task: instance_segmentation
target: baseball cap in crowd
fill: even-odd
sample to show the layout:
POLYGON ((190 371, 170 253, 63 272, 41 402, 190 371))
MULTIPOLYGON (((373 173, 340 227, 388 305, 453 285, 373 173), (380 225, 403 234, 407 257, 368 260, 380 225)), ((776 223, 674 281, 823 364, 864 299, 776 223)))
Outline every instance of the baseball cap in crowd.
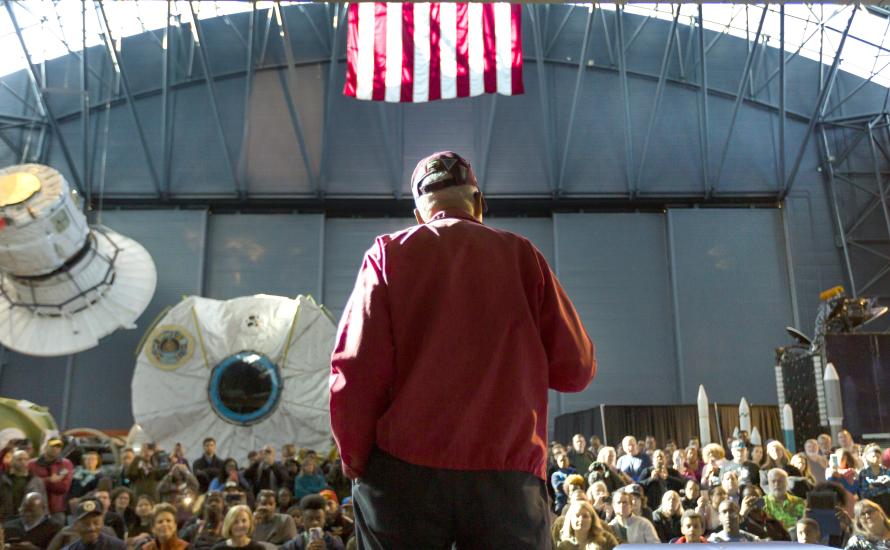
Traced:
POLYGON ((353 506, 353 500, 351 496, 347 496, 342 500, 341 505, 342 506, 353 506))
POLYGON ((732 441, 731 448, 734 449, 740 449, 745 448, 745 446, 744 442, 740 439, 736 439, 732 441))
POLYGON ((65 445, 63 442, 60 438, 54 437, 47 441, 47 446, 57 446, 61 447, 65 445))
MULTIPOLYGON (((420 160, 417 164, 411 178, 412 195, 416 199, 422 195, 449 187, 469 184, 478 189, 478 183, 474 172, 469 162, 453 151, 440 151, 420 160)), ((483 199, 483 210, 487 212, 487 207, 483 199)))
POLYGON ((642 497, 643 493, 642 488, 639 484, 632 484, 625 486, 621 489, 624 493, 629 494, 636 495, 642 497))
POLYGON ((79 521, 91 515, 101 515, 103 512, 102 504, 98 500, 90 498, 80 500, 77 506, 74 515, 74 520, 79 521))
POLYGON ((325 489, 321 491, 320 490, 319 495, 322 496, 327 501, 331 501, 338 502, 339 499, 334 491, 329 489, 325 489))

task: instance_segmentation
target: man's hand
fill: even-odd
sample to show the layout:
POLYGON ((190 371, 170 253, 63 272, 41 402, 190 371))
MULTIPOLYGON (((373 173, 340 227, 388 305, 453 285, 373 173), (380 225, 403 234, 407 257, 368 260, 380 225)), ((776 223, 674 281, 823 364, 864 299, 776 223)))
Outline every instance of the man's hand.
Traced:
POLYGON ((52 483, 57 483, 64 480, 65 476, 57 474, 54 474, 49 476, 48 480, 52 483))
POLYGON ((750 511, 753 507, 758 497, 750 495, 743 499, 741 504, 740 511, 740 515, 744 517, 747 516, 750 511))
POLYGON ((306 550, 326 550, 327 546, 324 540, 316 540, 311 542, 306 546, 306 550))

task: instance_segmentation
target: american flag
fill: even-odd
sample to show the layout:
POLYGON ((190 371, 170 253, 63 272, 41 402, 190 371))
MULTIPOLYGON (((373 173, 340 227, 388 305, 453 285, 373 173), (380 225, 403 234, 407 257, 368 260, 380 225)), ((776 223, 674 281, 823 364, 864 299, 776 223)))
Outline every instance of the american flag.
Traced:
POLYGON ((348 13, 347 70, 344 94, 358 99, 391 102, 420 102, 493 93, 515 95, 523 93, 521 31, 521 5, 505 3, 433 3, 362 2, 350 4, 348 13))

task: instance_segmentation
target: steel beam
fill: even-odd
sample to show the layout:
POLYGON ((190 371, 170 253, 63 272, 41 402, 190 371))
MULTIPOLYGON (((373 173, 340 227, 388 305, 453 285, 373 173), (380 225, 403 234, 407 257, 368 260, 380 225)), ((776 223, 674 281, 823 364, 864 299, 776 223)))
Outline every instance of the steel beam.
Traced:
POLYGON ((713 194, 716 189, 719 185, 724 165, 731 143, 739 109, 744 95, 744 91, 751 74, 751 66, 758 47, 763 26, 768 11, 765 7, 762 12, 754 40, 752 43, 746 59, 733 108, 726 140, 723 147, 714 182, 709 189, 709 193, 713 194))
POLYGON ((323 49, 329 49, 329 45, 327 41, 323 38, 317 26, 312 18, 305 9, 303 4, 297 4, 297 7, 303 15, 304 15, 323 49))
POLYGON ((822 88, 803 140, 797 156, 786 184, 780 198, 783 200, 792 189, 810 138, 815 128, 816 122, 822 117, 825 104, 832 88, 837 74, 842 52, 854 18, 858 10, 858 4, 853 7, 852 11, 842 35, 831 67, 829 73, 827 83, 822 88))
POLYGON ((58 139, 64 157, 75 187, 80 193, 84 192, 81 178, 72 155, 62 134, 57 121, 49 104, 44 95, 37 72, 13 9, 11 2, 6 1, 5 5, 12 24, 27 62, 29 75, 36 96, 54 134, 58 139))
POLYGON ((333 123, 333 106, 336 94, 335 84, 338 72, 339 63, 338 59, 340 42, 339 37, 341 28, 346 28, 344 17, 346 13, 342 3, 336 3, 331 26, 336 22, 336 31, 332 37, 331 52, 329 62, 324 110, 324 117, 322 133, 322 146, 320 166, 319 189, 319 194, 323 196, 326 192, 329 179, 330 146, 333 123))
POLYGON ((616 3, 616 16, 617 37, 616 35, 619 67, 619 76, 623 100, 624 120, 625 162, 625 175, 628 192, 632 197, 635 193, 633 186, 633 175, 632 171, 633 161, 633 145, 628 84, 624 40, 623 17, 624 10, 621 4, 616 3))
POLYGON ((281 31, 280 35, 287 63, 287 69, 288 81, 283 81, 285 85, 285 98, 288 104, 292 124, 297 138, 298 144, 310 184, 313 192, 318 193, 317 180, 308 151, 298 111, 293 103, 291 89, 296 90, 297 77, 291 40, 284 11, 280 5, 280 0, 276 0, 274 8, 281 21, 281 31))
POLYGON ((873 129, 872 123, 868 124, 868 137, 874 172, 874 176, 877 183, 878 190, 881 209, 883 214, 888 237, 890 239, 890 210, 888 210, 887 199, 880 169, 880 162, 875 144, 876 140, 873 129))
POLYGON ((87 21, 87 7, 86 2, 82 2, 82 30, 81 37, 82 41, 81 72, 80 76, 82 92, 81 103, 81 122, 83 157, 83 168, 85 191, 84 209, 86 210, 90 208, 92 198, 91 155, 90 150, 89 127, 90 104, 89 93, 89 75, 87 37, 86 29, 87 21))
POLYGON ((241 183, 237 190, 239 197, 246 198, 248 179, 247 173, 248 163, 250 127, 250 106, 254 71, 253 67, 256 15, 256 0, 251 2, 251 10, 248 25, 244 102, 243 123, 238 168, 239 177, 236 181, 241 183))
MULTIPOLYGON (((576 76, 576 80, 569 113, 568 124, 558 178, 557 178, 554 192, 558 195, 560 194, 563 186, 568 157, 570 151, 577 105, 578 99, 580 95, 586 62, 591 29, 595 11, 595 4, 588 4, 588 12, 580 51, 576 76)), ((543 122, 546 124, 546 117, 543 122)))
POLYGON ((23 158, 23 152, 21 148, 4 133, 5 128, 0 129, 0 130, 0 140, 15 154, 17 158, 23 158))
POLYGON ((168 127, 170 115, 169 97, 171 78, 171 65, 172 39, 171 32, 172 0, 166 0, 166 21, 162 43, 161 106, 161 114, 160 129, 162 153, 162 198, 167 198, 171 185, 171 156, 172 152, 170 147, 171 133, 168 127))
POLYGON ((239 179, 237 170, 227 143, 218 105, 216 88, 208 53, 206 41, 194 7, 193 0, 188 3, 199 44, 194 45, 199 52, 199 57, 205 76, 205 80, 207 84, 211 110, 214 117, 215 126, 229 171, 232 178, 236 194, 240 194, 243 186, 239 179))
POLYGON ((663 55, 660 73, 652 109, 649 120, 641 154, 637 178, 631 193, 632 197, 636 195, 640 188, 643 181, 644 168, 649 145, 652 133, 659 110, 664 89, 667 72, 675 40, 677 26, 681 5, 678 3, 668 35, 667 41, 663 55))
MULTIPOLYGON (((572 14, 577 6, 575 5, 571 5, 559 24, 553 36, 544 49, 544 55, 547 57, 558 39, 572 14)), ((532 4, 527 6, 531 8, 532 4)), ((546 32, 546 26, 543 31, 546 32)))
MULTIPOLYGON (((545 156, 548 189, 552 192, 557 186, 556 182, 557 178, 555 173, 556 141, 553 120, 551 113, 551 103, 549 81, 544 63, 543 48, 543 38, 542 23, 537 13, 538 5, 527 5, 532 27, 532 33, 535 44, 536 56, 536 65, 538 77, 538 85, 539 101, 541 109, 542 133, 545 156)), ((574 10, 575 5, 567 14, 574 10)), ((569 125, 573 124, 570 118, 569 125)))
POLYGON ((778 173, 777 189, 780 193, 784 187, 785 178, 786 176, 785 157, 786 119, 785 121, 786 99, 785 50, 785 5, 783 1, 780 5, 780 35, 779 62, 780 79, 779 82, 779 124, 778 163, 778 173))
POLYGON ((162 190, 157 171, 150 153, 149 145, 140 120, 136 111, 135 102, 129 84, 125 69, 115 49, 111 39, 110 26, 109 26, 103 3, 106 0, 98 0, 97 4, 100 17, 100 21, 103 25, 104 37, 104 41, 109 55, 120 77, 120 81, 127 99, 127 103, 136 127, 138 136, 149 168, 153 184, 158 195, 161 196, 162 190))
MULTIPOLYGON (((607 52, 609 60, 609 65, 613 67, 615 66, 615 62, 612 49, 611 43, 611 39, 609 34, 607 20, 606 22, 605 10, 599 10, 603 27, 607 52)), ((616 18, 617 20, 617 12, 615 13, 616 18)))
POLYGON ((830 159, 830 152, 827 138, 824 126, 820 129, 824 159, 826 182, 828 186, 828 194, 831 205, 835 223, 842 249, 845 266, 850 284, 851 291, 854 298, 858 297, 855 279, 851 264, 850 256, 847 241, 847 235, 837 202, 836 190, 834 180, 834 169, 830 159))
POLYGON ((710 126, 709 121, 708 98, 707 57, 707 50, 705 47, 703 17, 703 4, 699 1, 698 10, 698 43, 701 81, 700 83, 701 95, 699 113, 701 160, 703 184, 703 190, 707 192, 710 179, 710 126))
POLYGON ((836 111, 840 106, 844 104, 857 93, 866 85, 870 83, 874 78, 878 74, 890 66, 890 62, 888 62, 876 73, 871 74, 868 79, 862 81, 850 92, 846 95, 837 103, 825 112, 825 118, 836 111))

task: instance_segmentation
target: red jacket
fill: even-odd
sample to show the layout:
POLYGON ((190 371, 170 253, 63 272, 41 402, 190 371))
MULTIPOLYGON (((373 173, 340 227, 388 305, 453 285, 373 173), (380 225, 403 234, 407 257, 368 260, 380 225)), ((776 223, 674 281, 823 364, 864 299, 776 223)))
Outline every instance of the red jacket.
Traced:
POLYGON ((74 468, 72 462, 65 458, 58 458, 50 464, 43 455, 35 459, 30 461, 28 465, 29 471, 43 480, 46 490, 49 513, 67 512, 67 507, 66 496, 72 484, 73 472, 74 468), (62 480, 55 482, 50 482, 49 477, 56 474, 62 469, 66 470, 66 475, 62 480))
POLYGON ((378 238, 366 254, 351 297, 341 319, 332 356, 330 408, 333 433, 339 447, 345 473, 352 478, 361 476, 373 446, 411 464, 444 469, 522 471, 546 478, 547 405, 548 388, 566 392, 583 391, 595 375, 594 348, 576 312, 541 253, 525 238, 480 224, 463 211, 448 211, 437 214, 429 223, 378 238))

